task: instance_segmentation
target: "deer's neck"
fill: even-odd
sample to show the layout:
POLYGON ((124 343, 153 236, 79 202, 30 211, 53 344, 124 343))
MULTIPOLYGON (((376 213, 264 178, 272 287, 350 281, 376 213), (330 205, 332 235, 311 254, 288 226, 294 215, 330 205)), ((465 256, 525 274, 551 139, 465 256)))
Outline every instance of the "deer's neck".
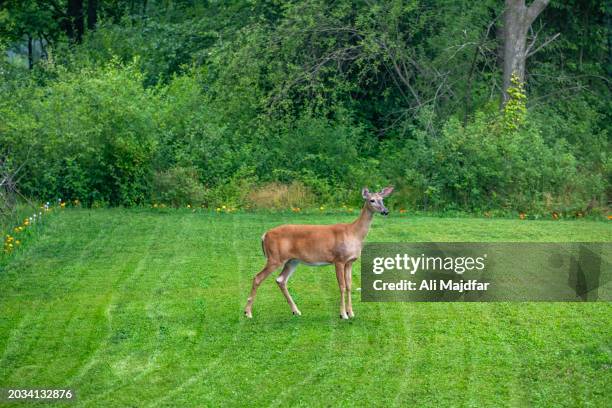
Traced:
POLYGON ((365 204, 362 209, 359 217, 352 223, 353 229, 354 234, 362 241, 364 240, 368 232, 373 219, 373 213, 368 209, 365 204))

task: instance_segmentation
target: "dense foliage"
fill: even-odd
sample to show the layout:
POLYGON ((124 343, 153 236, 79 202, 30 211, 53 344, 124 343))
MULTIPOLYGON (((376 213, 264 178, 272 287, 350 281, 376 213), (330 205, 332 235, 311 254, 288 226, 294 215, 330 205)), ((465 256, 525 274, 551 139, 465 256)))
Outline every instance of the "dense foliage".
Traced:
MULTIPOLYGON (((266 189, 299 193, 307 205, 356 202, 361 185, 396 185, 395 206, 428 210, 501 211, 575 211, 606 207, 610 193, 609 135, 611 130, 610 76, 612 65, 608 26, 610 11, 605 1, 552 2, 534 23, 529 37, 535 51, 527 60, 525 83, 516 80, 508 91, 509 101, 501 106, 500 17, 505 5, 500 1, 306 1, 289 2, 273 0, 216 2, 144 1, 80 2, 88 24, 78 21, 79 8, 61 11, 75 2, 7 1, 0 6, 0 47, 4 48, 0 71, 0 155, 14 168, 23 165, 19 189, 27 196, 81 201, 87 205, 138 205, 161 201, 168 204, 265 206, 266 189)), ((275 198, 270 203, 289 202, 286 198, 275 198)))

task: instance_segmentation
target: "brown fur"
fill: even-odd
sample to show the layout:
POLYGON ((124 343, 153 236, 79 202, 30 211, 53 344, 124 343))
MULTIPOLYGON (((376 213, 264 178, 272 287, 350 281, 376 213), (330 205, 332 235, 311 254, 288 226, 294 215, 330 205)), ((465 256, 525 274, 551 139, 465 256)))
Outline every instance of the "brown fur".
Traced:
POLYGON ((336 269, 336 275, 341 294, 341 307, 340 313, 342 318, 354 317, 351 298, 352 264, 361 254, 362 243, 368 233, 374 213, 379 212, 384 214, 388 213, 383 203, 383 198, 392 193, 392 187, 388 187, 379 193, 369 193, 366 188, 362 192, 365 202, 360 215, 353 223, 347 223, 328 225, 295 225, 291 224, 279 226, 271 229, 262 236, 262 249, 267 259, 266 266, 254 277, 252 289, 245 308, 246 317, 252 317, 252 305, 259 285, 276 269, 283 265, 283 271, 276 280, 293 313, 297 315, 301 314, 287 290, 287 282, 299 263, 314 264, 333 264, 336 269), (348 294, 348 305, 345 301, 348 294))
POLYGON ((326 262, 327 263, 346 262, 350 260, 354 260, 361 243, 355 236, 356 225, 351 224, 337 224, 333 225, 284 225, 271 229, 266 233, 264 241, 265 252, 268 260, 277 261, 284 264, 288 259, 298 259, 306 263, 326 262), (351 243, 355 243, 355 248, 350 249, 351 243))

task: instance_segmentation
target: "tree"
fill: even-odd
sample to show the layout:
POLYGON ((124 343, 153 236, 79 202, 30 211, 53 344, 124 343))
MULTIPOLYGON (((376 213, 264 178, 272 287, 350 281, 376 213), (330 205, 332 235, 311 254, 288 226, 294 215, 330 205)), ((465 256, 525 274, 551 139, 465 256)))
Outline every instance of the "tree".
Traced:
POLYGON ((64 28, 68 37, 72 40, 80 44, 84 31, 84 23, 83 4, 83 0, 67 0, 67 8, 65 24, 64 28))
POLYGON ((98 0, 88 0, 87 7, 87 26, 88 30, 94 30, 97 22, 98 2, 98 0))
POLYGON ((50 46, 52 41, 58 38, 60 34, 60 30, 58 22, 62 20, 64 15, 57 3, 53 1, 33 0, 9 0, 0 3, 0 42, 6 42, 9 46, 13 46, 17 49, 25 43, 27 50, 28 65, 31 70, 35 62, 34 49, 35 43, 40 46, 43 57, 47 52, 46 47, 50 46))
POLYGON ((536 49, 533 48, 536 41, 537 33, 532 39, 528 47, 527 42, 527 37, 533 23, 548 4, 550 0, 534 0, 531 5, 527 7, 524 0, 506 0, 503 21, 503 39, 504 43, 503 62, 503 104, 508 100, 508 89, 512 84, 512 76, 515 74, 520 82, 525 82, 525 67, 527 58, 541 48, 556 38, 556 36, 548 39, 536 49))

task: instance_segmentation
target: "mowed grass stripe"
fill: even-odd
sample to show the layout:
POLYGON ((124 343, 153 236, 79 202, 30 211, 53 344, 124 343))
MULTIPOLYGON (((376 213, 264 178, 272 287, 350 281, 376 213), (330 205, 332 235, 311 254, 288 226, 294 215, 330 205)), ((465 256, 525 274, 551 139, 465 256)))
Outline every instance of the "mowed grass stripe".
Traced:
MULTIPOLYGON (((611 338, 609 330, 612 313, 609 304, 404 304, 359 302, 360 292, 352 292, 357 319, 345 322, 338 318, 339 296, 334 269, 299 266, 288 287, 304 316, 294 318, 272 275, 260 288, 251 321, 243 318, 242 311, 254 275, 264 266, 259 237, 267 229, 283 223, 328 223, 352 221, 354 215, 263 214, 208 214, 186 211, 113 210, 68 210, 50 219, 44 237, 31 242, 0 271, 0 356, 0 386, 73 386, 79 394, 76 406, 200 406, 371 405, 420 406, 463 405, 603 406, 610 392, 611 338)), ((611 229, 605 222, 572 222, 376 217, 368 241, 609 241, 611 229)), ((358 262, 354 267, 354 289, 360 286, 358 262)))
MULTIPOLYGON (((88 262, 96 246, 105 247, 113 233, 119 225, 111 221, 106 226, 106 231, 89 229, 90 234, 86 240, 74 239, 78 234, 79 225, 69 223, 61 223, 56 230, 52 222, 41 239, 43 269, 31 267, 31 262, 35 255, 35 248, 30 248, 15 258, 14 269, 8 269, 7 276, 15 290, 7 290, 1 301, 8 307, 16 307, 17 316, 22 316, 27 323, 18 331, 12 331, 11 334, 19 339, 19 353, 25 357, 25 363, 21 368, 25 373, 18 372, 21 382, 34 371, 38 373, 48 371, 51 378, 58 367, 53 363, 57 357, 64 357, 61 370, 78 368, 79 361, 74 359, 70 352, 71 346, 87 350, 95 343, 94 338, 98 335, 96 325, 81 325, 80 312, 84 315, 83 321, 97 320, 96 312, 90 309, 96 301, 75 288, 88 270, 84 265, 88 262), (43 273, 44 265, 54 272, 51 280, 43 273), (69 245, 71 252, 64 258, 61 254, 67 249, 66 240, 75 244, 69 245), (29 290, 32 296, 24 296, 29 290), (64 340, 64 335, 68 335, 68 341, 64 340), (62 313, 56 313, 59 306, 62 313), (65 263, 58 261, 61 256, 65 263), (78 337, 71 334, 80 333, 78 337), (30 369, 23 370, 24 366, 30 369)), ((8 359, 13 359, 9 354, 8 359)))
POLYGON ((165 325, 159 324, 159 338, 165 338, 164 342, 156 346, 154 350, 164 346, 174 336, 181 342, 204 345, 213 350, 204 349, 195 353, 188 347, 165 349, 165 353, 171 354, 172 364, 186 363, 170 378, 164 378, 163 374, 168 374, 161 366, 159 370, 138 377, 122 390, 127 395, 137 394, 148 388, 148 384, 162 381, 166 384, 174 384, 174 388, 170 391, 166 389, 160 398, 173 395, 172 393, 180 392, 191 380, 179 377, 190 370, 193 376, 199 370, 204 372, 218 363, 220 355, 228 349, 223 344, 207 341, 207 333, 199 329, 202 325, 201 313, 206 314, 208 304, 203 300, 213 296, 207 293, 215 285, 210 282, 215 279, 214 274, 209 274, 206 267, 201 270, 197 261, 205 260, 205 264, 219 261, 218 256, 223 252, 223 256, 232 256, 225 251, 213 251, 212 256, 208 256, 205 251, 198 251, 197 240, 203 237, 210 243, 218 241, 225 242, 227 237, 210 234, 209 236, 203 236, 205 229, 193 235, 189 227, 192 223, 195 216, 187 213, 181 221, 168 229, 176 228, 178 239, 168 242, 164 239, 161 245, 172 249, 172 253, 165 253, 160 267, 161 283, 157 304, 161 311, 165 325), (196 310, 191 310, 194 300, 198 306, 196 310), (176 262, 188 258, 188 262, 176 262), (200 290, 191 290, 200 286, 200 290), (167 280, 163 277, 173 277, 167 280))
MULTIPOLYGON (((163 277, 165 272, 159 271, 156 267, 158 259, 172 255, 172 251, 164 250, 165 246, 160 243, 160 232, 168 229, 168 219, 155 220, 147 218, 137 228, 142 231, 146 231, 140 258, 130 271, 121 281, 116 283, 119 295, 113 298, 111 303, 107 308, 112 334, 106 339, 104 356, 112 354, 117 361, 110 363, 110 367, 116 375, 110 377, 102 392, 97 393, 92 390, 89 394, 92 398, 83 398, 83 405, 97 405, 107 397, 118 390, 124 390, 132 383, 145 375, 152 370, 159 352, 154 346, 159 335, 158 327, 155 322, 149 308, 150 300, 155 295, 155 291, 163 277), (124 322, 125 308, 130 311, 130 320, 136 315, 140 324, 137 329, 124 322), (120 344, 127 340, 133 341, 141 346, 127 350, 120 344)), ((122 248, 131 248, 132 244, 127 237, 119 237, 118 242, 122 248)), ((109 363, 102 357, 102 367, 109 363)))
MULTIPOLYGON (((236 218, 226 218, 216 220, 224 226, 221 227, 215 223, 209 224, 206 232, 209 242, 221 245, 227 249, 215 251, 212 260, 207 258, 206 267, 202 269, 202 273, 211 273, 218 282, 210 285, 207 292, 219 289, 224 293, 215 295, 207 293, 207 297, 217 297, 224 303, 224 308, 234 309, 231 319, 235 323, 227 326, 228 331, 225 336, 225 342, 220 350, 210 355, 208 359, 201 359, 199 367, 169 392, 169 393, 149 406, 173 406, 178 403, 182 403, 186 395, 192 395, 194 388, 198 389, 198 399, 205 398, 208 389, 205 385, 214 374, 219 366, 226 364, 226 358, 236 351, 236 345, 240 343, 240 338, 243 332, 240 328, 243 322, 239 314, 238 293, 243 286, 243 280, 239 272, 244 250, 240 248, 241 239, 236 224, 236 218), (233 270, 225 271, 225 275, 214 272, 216 263, 223 264, 222 258, 233 259, 238 266, 233 270), (225 293, 228 288, 235 293, 225 293)), ((207 254, 203 253, 202 257, 208 258, 207 254)))

